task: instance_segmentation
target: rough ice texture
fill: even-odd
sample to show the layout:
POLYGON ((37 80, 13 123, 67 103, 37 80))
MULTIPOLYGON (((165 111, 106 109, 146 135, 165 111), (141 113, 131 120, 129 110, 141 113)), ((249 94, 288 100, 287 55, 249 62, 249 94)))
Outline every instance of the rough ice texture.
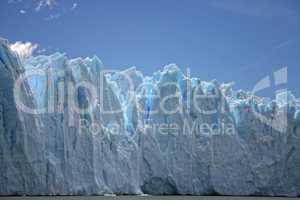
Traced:
MULTIPOLYGON (((175 87, 163 85, 167 82, 179 83, 180 93, 178 101, 173 100, 168 103, 170 108, 181 104, 184 110, 188 109, 184 104, 188 96, 193 94, 185 91, 187 81, 184 81, 182 72, 174 65, 170 65, 150 77, 145 77, 133 67, 121 73, 129 75, 135 84, 131 91, 145 97, 142 103, 148 111, 158 109, 158 113, 151 115, 139 112, 135 101, 129 102, 130 106, 123 108, 128 100, 128 87, 124 77, 118 73, 108 74, 101 84, 96 80, 102 68, 102 62, 96 57, 92 58, 68 60, 66 56, 58 53, 48 56, 33 57, 22 63, 9 49, 6 41, 0 41, 0 195, 46 195, 105 194, 109 193, 122 194, 182 194, 205 195, 213 194, 232 195, 300 196, 300 116, 299 101, 289 93, 278 95, 278 102, 252 96, 242 91, 234 92, 229 84, 220 84, 215 81, 205 82, 195 78, 191 79, 191 90, 201 83, 203 95, 209 95, 216 90, 224 93, 225 106, 220 104, 221 99, 202 99, 198 104, 205 110, 217 109, 216 113, 208 115, 199 112, 192 106, 189 112, 171 114, 167 115, 158 108, 158 104, 164 96, 176 93, 175 87), (13 90, 15 81, 24 71, 32 68, 45 69, 50 68, 64 71, 65 75, 61 77, 53 74, 53 81, 70 81, 75 83, 86 79, 103 89, 103 107, 107 110, 123 109, 121 113, 111 114, 102 113, 98 106, 87 114, 78 114, 69 109, 66 93, 61 111, 36 115, 24 113, 17 109, 13 90), (234 123, 235 134, 182 134, 185 122, 191 124, 196 121, 210 123, 217 123, 221 121, 234 123), (163 134, 156 133, 157 129, 149 129, 148 135, 143 128, 145 119, 153 124, 168 123, 179 123, 180 131, 177 135, 170 132, 163 134), (258 119, 255 113, 274 119, 272 123, 280 127, 280 116, 273 116, 276 109, 282 109, 281 115, 287 113, 287 127, 283 133, 258 119), (82 118, 91 123, 101 124, 101 134, 81 133, 77 126, 82 118), (145 91, 139 92, 137 88, 142 83, 154 83, 160 92, 159 98, 150 98, 155 90, 149 85, 145 91), (120 124, 121 134, 105 134, 113 123, 120 124), (289 96, 289 101, 283 101, 283 96, 289 96), (70 118, 74 121, 74 125, 69 124, 70 118), (221 111, 221 107, 225 107, 225 111, 221 111)), ((43 87, 43 80, 33 79, 22 85, 20 97, 27 105, 43 107, 47 94, 43 87)), ((78 94, 78 104, 84 106, 89 102, 88 94, 82 89, 78 94)), ((58 97, 59 88, 55 85, 53 97, 58 97)))

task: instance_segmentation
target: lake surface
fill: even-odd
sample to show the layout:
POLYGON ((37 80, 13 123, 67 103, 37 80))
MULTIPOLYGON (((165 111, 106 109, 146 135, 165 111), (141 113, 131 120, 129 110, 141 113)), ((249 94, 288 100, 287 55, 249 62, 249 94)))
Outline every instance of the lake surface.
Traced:
POLYGON ((278 200, 299 199, 300 200, 300 198, 295 198, 273 197, 222 197, 216 196, 212 197, 208 196, 56 196, 34 197, 29 197, 25 196, 27 197, 0 197, 0 200, 32 200, 30 199, 37 200, 89 200, 107 200, 111 199, 130 200, 136 200, 140 199, 145 200, 155 199, 172 200, 269 200, 273 199, 278 200))

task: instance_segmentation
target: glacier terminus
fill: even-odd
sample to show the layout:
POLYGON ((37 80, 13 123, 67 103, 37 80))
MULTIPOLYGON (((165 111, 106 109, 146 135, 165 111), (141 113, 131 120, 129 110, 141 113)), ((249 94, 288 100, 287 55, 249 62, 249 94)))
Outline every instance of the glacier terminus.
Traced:
MULTIPOLYGON (((98 57, 69 59, 65 54, 40 55, 22 59, 8 47, 8 41, 0 40, 0 195, 92 195, 115 194, 142 194, 237 195, 300 196, 300 100, 287 90, 278 91, 275 100, 257 96, 250 92, 232 90, 232 83, 220 83, 216 81, 206 81, 190 76, 173 63, 150 76, 145 76, 134 67, 123 71, 115 71, 106 69, 98 57)), ((284 68, 275 75, 280 78, 280 73, 286 73, 284 68)))

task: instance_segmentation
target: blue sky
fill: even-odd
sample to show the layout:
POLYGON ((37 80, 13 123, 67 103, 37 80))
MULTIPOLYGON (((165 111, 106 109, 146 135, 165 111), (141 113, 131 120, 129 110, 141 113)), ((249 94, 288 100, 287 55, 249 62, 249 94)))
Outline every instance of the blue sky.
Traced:
MULTIPOLYGON (((298 96, 300 96, 299 78, 300 70, 300 1, 296 0, 196 0, 179 1, 169 0, 135 0, 121 1, 111 0, 107 1, 95 0, 2 0, 0 4, 0 37, 7 38, 10 42, 23 41, 29 41, 40 46, 34 53, 42 52, 48 54, 57 51, 66 52, 69 57, 88 56, 97 55, 104 63, 107 68, 118 69, 123 69, 134 66, 148 75, 170 63, 176 63, 181 68, 190 67, 192 74, 204 80, 216 79, 222 82, 234 81, 236 89, 252 90, 253 86, 262 78, 285 66, 288 66, 288 82, 287 87, 298 96)), ((273 87, 266 91, 262 91, 261 95, 272 95, 273 87)))

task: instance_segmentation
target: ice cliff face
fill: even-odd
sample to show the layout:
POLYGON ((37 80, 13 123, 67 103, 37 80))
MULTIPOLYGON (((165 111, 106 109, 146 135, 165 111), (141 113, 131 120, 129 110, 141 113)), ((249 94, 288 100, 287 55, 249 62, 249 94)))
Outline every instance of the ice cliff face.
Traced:
POLYGON ((232 91, 230 84, 220 84, 216 81, 206 82, 196 78, 189 78, 174 65, 169 65, 149 78, 133 68, 120 72, 101 73, 106 69, 97 57, 84 59, 80 58, 70 60, 65 55, 57 53, 49 56, 41 56, 33 57, 21 63, 16 55, 10 51, 5 41, 0 41, 0 195, 26 194, 30 195, 103 194, 109 193, 122 194, 187 194, 202 195, 209 194, 232 195, 242 195, 295 196, 300 195, 300 103, 290 92, 282 92, 277 95, 277 99, 272 101, 254 96, 242 91, 232 91), (16 91, 16 83, 24 74, 31 74, 16 91), (19 106, 19 102, 36 110, 29 113, 19 106), (88 84, 92 84, 97 95, 93 97, 93 90, 88 90, 88 84))

